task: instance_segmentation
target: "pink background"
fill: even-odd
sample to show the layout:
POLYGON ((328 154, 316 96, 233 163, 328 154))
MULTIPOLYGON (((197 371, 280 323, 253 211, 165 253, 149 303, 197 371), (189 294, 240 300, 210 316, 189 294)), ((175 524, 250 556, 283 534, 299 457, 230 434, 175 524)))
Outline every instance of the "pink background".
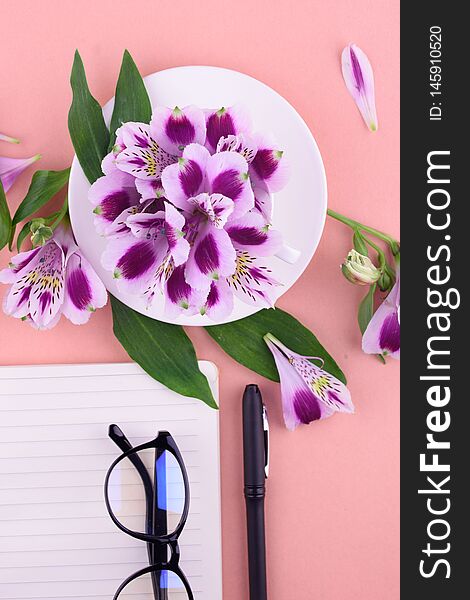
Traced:
MULTIPOLYGON (((96 3, 85 0, 17 0, 2 3, 2 33, 0 37, 0 131, 21 138, 21 147, 0 144, 1 155, 24 156, 42 152, 41 168, 62 169, 70 163, 73 153, 67 130, 67 114, 70 102, 69 75, 75 47, 80 49, 94 94, 102 103, 112 96, 123 49, 128 47, 144 74, 169 67, 188 64, 209 64, 236 69, 258 78, 286 97, 306 120, 318 142, 326 166, 330 207, 399 236, 399 0, 276 0, 204 0, 198 3, 191 0, 102 0, 96 3), (351 40, 363 47, 375 67, 379 132, 368 133, 341 79, 340 51, 351 40)), ((348 284, 337 268, 350 246, 350 232, 339 223, 328 221, 318 251, 302 279, 279 301, 279 306, 293 313, 316 333, 346 372, 356 409, 356 416, 340 415, 289 434, 283 427, 278 387, 251 373, 225 356, 203 331, 190 331, 200 357, 215 361, 221 374, 221 433, 224 573, 224 600, 247 598, 244 506, 242 495, 240 396, 244 385, 252 380, 261 384, 272 419, 272 470, 267 507, 269 585, 271 600, 378 600, 396 600, 399 596, 399 364, 393 361, 385 367, 361 352, 355 310, 364 290, 348 284)), ((0 364, 126 361, 127 356, 112 335, 110 310, 106 309, 93 316, 90 325, 76 328, 64 320, 51 332, 40 332, 0 314, 0 364)), ((8 197, 13 209, 25 193, 32 171, 20 178, 8 197)), ((8 251, 0 253, 0 264, 8 263, 8 251)))

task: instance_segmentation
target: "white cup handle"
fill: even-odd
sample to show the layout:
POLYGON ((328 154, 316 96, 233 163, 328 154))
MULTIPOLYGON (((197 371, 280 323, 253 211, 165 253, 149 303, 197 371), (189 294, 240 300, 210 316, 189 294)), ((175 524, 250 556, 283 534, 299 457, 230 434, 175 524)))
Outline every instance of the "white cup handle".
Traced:
POLYGON ((295 264, 299 258, 301 253, 300 251, 285 244, 281 248, 276 254, 277 257, 289 264, 295 264))

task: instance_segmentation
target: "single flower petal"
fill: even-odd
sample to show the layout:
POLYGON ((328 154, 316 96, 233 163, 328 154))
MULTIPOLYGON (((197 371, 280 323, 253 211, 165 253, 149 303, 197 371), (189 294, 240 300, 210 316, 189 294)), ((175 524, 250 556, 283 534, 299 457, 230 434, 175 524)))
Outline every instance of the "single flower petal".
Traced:
POLYGON ((354 99, 368 128, 372 131, 376 131, 378 127, 378 123, 375 102, 375 98, 374 77, 372 67, 367 56, 359 47, 354 44, 350 44, 342 51, 342 72, 347 88, 354 99))
POLYGON ((128 147, 135 146, 141 148, 150 148, 155 145, 156 141, 151 137, 150 130, 150 126, 147 124, 139 122, 126 122, 116 130, 116 144, 117 146, 116 151, 121 151, 128 147))
POLYGON ((177 163, 169 166, 162 173, 162 183, 165 193, 165 197, 177 207, 186 210, 191 211, 192 207, 188 199, 198 195, 203 189, 205 178, 206 165, 210 157, 208 150, 204 146, 197 144, 191 144, 185 148, 182 156, 177 163))
POLYGON ((253 191, 254 193, 254 206, 253 211, 259 212, 265 220, 266 224, 270 224, 272 222, 273 206, 272 195, 265 190, 259 187, 254 187, 253 191))
POLYGON ((173 109, 160 106, 155 108, 150 126, 152 136, 163 149, 167 152, 174 155, 180 155, 186 146, 193 143, 204 144, 206 139, 206 130, 205 117, 203 111, 196 106, 190 105, 181 109, 177 107, 173 109))
POLYGON ((150 180, 152 179, 135 179, 135 186, 137 190, 141 196, 141 202, 145 202, 146 200, 150 200, 162 198, 164 195, 164 191, 160 179, 150 180))
POLYGON ((383 356, 390 356, 399 360, 400 354, 400 323, 399 319, 400 299, 400 279, 398 273, 397 281, 387 297, 382 303, 372 317, 364 333, 362 341, 362 348, 365 353, 370 354, 379 354, 383 356))
POLYGON ((266 225, 265 220, 260 214, 253 212, 249 212, 239 219, 231 221, 225 228, 230 237, 235 248, 245 250, 254 256, 271 256, 277 253, 282 246, 282 236, 279 232, 270 228, 266 225))
POLYGON ((204 192, 189 200, 195 205, 198 211, 202 213, 207 217, 214 227, 223 228, 232 212, 234 207, 234 202, 229 198, 220 194, 209 194, 204 192))
POLYGON ((214 194, 221 194, 233 200, 234 204, 234 209, 232 214, 232 218, 237 218, 242 216, 247 212, 254 207, 254 197, 248 174, 248 165, 246 161, 240 154, 233 152, 222 152, 213 155, 208 159, 206 169, 209 193, 214 194))
POLYGON ((234 294, 247 304, 269 308, 272 308, 274 304, 271 294, 275 288, 281 285, 278 281, 273 278, 270 269, 260 263, 258 259, 245 251, 236 250, 236 268, 235 273, 226 279, 234 294))
POLYGON ((236 254, 232 244, 228 235, 223 229, 219 229, 208 224, 199 231, 195 241, 191 249, 185 272, 186 281, 192 287, 198 290, 207 290, 212 280, 215 280, 232 275, 235 271, 236 265, 236 254))
POLYGON ((98 179, 90 188, 87 196, 94 207, 95 222, 95 226, 98 233, 104 234, 108 225, 114 221, 125 210, 135 205, 139 205, 140 196, 135 187, 134 183, 135 179, 128 174, 117 170, 98 179))
POLYGON ((223 107, 218 110, 214 110, 206 111, 206 120, 207 134, 206 143, 209 149, 213 152, 216 150, 219 140, 227 136, 243 134, 250 134, 251 130, 251 121, 249 113, 243 105, 238 104, 227 108, 223 107))
POLYGON ((7 192, 13 184, 18 176, 29 166, 41 158, 41 155, 37 154, 35 156, 28 158, 22 158, 0 157, 0 178, 5 192, 7 192))
POLYGON ((175 317, 183 312, 188 315, 192 315, 198 313, 198 308, 203 303, 208 291, 208 287, 204 290, 195 290, 188 284, 185 278, 185 265, 181 265, 174 268, 166 281, 165 288, 165 312, 168 317, 175 317))
POLYGON ((230 135, 220 138, 216 150, 217 153, 227 151, 236 152, 240 154, 244 157, 248 164, 252 162, 257 152, 258 147, 253 137, 245 134, 239 134, 237 135, 230 135))
POLYGON ((21 142, 16 138, 14 138, 5 134, 0 133, 0 141, 4 141, 9 143, 13 143, 17 144, 21 142))
POLYGON ((101 163, 101 168, 102 172, 106 175, 108 175, 117 170, 116 162, 116 157, 114 153, 113 152, 109 152, 103 159, 101 163))
POLYGON ((232 290, 225 279, 220 279, 216 281, 212 281, 207 297, 200 311, 201 314, 206 314, 211 320, 218 321, 224 319, 232 313, 234 303, 232 290))
POLYGON ((36 263, 38 259, 38 255, 42 250, 41 246, 28 251, 19 253, 12 257, 8 267, 0 271, 0 283, 4 283, 6 284, 14 282, 25 273, 27 268, 29 270, 34 266, 33 259, 36 263))
POLYGON ((150 147, 132 146, 127 147, 118 154, 115 160, 115 163, 118 169, 131 175, 138 179, 151 180, 159 179, 163 170, 169 165, 174 163, 177 159, 177 157, 168 153, 155 142, 150 147))
POLYGON ((287 428, 293 430, 301 423, 307 424, 313 421, 329 417, 336 411, 350 413, 354 412, 349 390, 338 379, 314 364, 306 357, 291 351, 269 332, 264 339, 272 353, 280 376, 282 401, 284 417, 287 428))
POLYGON ((104 306, 107 301, 107 294, 106 289, 94 270, 89 263, 79 252, 74 252, 67 261, 66 267, 65 286, 65 296, 62 311, 65 316, 74 324, 82 324, 87 322, 92 314, 96 309, 104 306))
POLYGON ((270 193, 274 193, 280 191, 286 184, 288 180, 290 172, 290 168, 284 153, 270 136, 263 136, 258 134, 255 138, 258 149, 256 154, 250 166, 250 175, 252 178, 255 186, 265 189, 270 193))
POLYGON ((124 236, 110 239, 105 251, 102 256, 102 266, 113 273, 119 288, 128 293, 141 293, 145 290, 156 270, 162 261, 167 251, 168 246, 165 236, 160 236, 155 240, 140 239, 131 234, 124 236))
POLYGON ((165 223, 164 225, 169 251, 174 261, 175 266, 179 266, 187 261, 189 255, 190 247, 189 243, 184 237, 183 229, 185 224, 185 218, 174 206, 168 203, 165 203, 165 223))

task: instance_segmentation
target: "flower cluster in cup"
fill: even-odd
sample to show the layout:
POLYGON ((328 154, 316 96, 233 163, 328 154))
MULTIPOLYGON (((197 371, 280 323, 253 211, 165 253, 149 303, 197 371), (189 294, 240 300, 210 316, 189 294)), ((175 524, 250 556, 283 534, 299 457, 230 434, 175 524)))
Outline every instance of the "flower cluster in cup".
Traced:
POLYGON ((286 184, 288 168, 283 152, 270 137, 252 131, 248 112, 242 105, 206 111, 194 105, 172 109, 160 106, 154 108, 150 124, 126 122, 117 130, 115 146, 102 162, 103 176, 90 187, 89 198, 94 207, 96 229, 108 241, 102 257, 102 265, 112 272, 118 287, 123 293, 143 296, 149 306, 163 294, 166 316, 203 314, 214 320, 221 320, 233 311, 234 296, 259 307, 272 307, 273 289, 280 284, 262 260, 277 253, 282 247, 281 234, 271 227, 272 195, 286 184))

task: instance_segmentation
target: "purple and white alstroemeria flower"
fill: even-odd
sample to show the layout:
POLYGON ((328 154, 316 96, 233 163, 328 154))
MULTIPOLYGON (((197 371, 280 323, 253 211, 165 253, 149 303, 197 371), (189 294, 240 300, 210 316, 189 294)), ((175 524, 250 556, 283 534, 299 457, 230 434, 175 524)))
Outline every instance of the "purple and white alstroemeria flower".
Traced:
POLYGON ((383 357, 390 356, 399 360, 400 354, 400 283, 399 270, 397 270, 397 279, 393 288, 374 314, 367 327, 364 333, 362 341, 362 348, 365 353, 382 355, 383 357))
POLYGON ((342 72, 347 88, 354 99, 368 128, 372 131, 378 130, 378 123, 375 102, 375 92, 373 71, 367 55, 355 44, 350 44, 342 51, 342 72))
POLYGON ((29 166, 41 158, 41 154, 36 154, 35 156, 28 158, 18 158, 4 157, 0 156, 0 177, 5 193, 9 190, 19 175, 29 166))
POLYGON ((265 341, 272 353, 280 376, 281 392, 284 418, 287 429, 293 430, 299 425, 326 418, 337 412, 354 413, 354 408, 349 391, 345 385, 334 376, 312 363, 311 360, 323 360, 313 357, 306 357, 293 352, 272 335, 269 333, 264 336, 265 341))
POLYGON ((29 321, 38 328, 47 329, 55 325, 63 313, 73 324, 82 324, 88 321, 92 312, 106 304, 107 294, 105 287, 76 245, 70 227, 63 222, 55 231, 53 237, 42 246, 19 254, 13 257, 9 267, 0 272, 0 282, 12 285, 4 300, 4 310, 6 314, 29 321))

